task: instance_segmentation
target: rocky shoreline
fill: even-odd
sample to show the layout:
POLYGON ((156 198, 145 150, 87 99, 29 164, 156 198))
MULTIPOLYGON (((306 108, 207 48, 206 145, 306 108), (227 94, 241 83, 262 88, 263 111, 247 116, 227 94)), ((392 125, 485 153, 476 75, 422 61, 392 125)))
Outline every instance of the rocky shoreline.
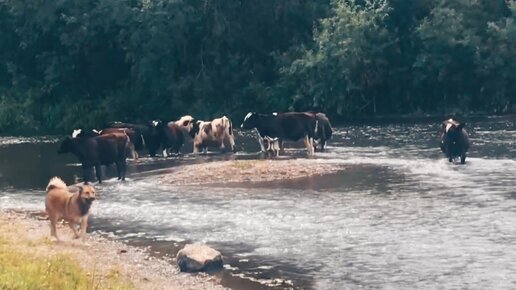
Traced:
POLYGON ((192 275, 181 272, 170 259, 152 257, 145 249, 127 245, 121 242, 107 239, 95 233, 89 235, 85 241, 72 239, 72 233, 68 226, 59 226, 58 230, 61 234, 62 242, 58 243, 50 240, 48 221, 34 217, 27 213, 4 210, 0 210, 0 228, 2 239, 8 240, 18 251, 37 257, 51 258, 57 255, 67 255, 79 263, 81 267, 96 279, 102 280, 107 279, 115 272, 133 285, 135 289, 228 289, 220 285, 218 277, 201 273, 192 275))

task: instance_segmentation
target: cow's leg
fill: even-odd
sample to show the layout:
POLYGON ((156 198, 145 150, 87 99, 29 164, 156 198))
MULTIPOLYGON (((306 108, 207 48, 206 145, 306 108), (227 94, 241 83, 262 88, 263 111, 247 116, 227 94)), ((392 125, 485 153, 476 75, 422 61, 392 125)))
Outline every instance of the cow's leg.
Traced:
POLYGON ((284 153, 284 146, 283 141, 284 140, 280 139, 278 141, 280 153, 284 153))
POLYGON ((225 149, 224 138, 221 142, 220 147, 219 148, 221 152, 225 153, 225 149))
POLYGON ((127 164, 126 166, 126 159, 124 158, 121 159, 117 161, 119 162, 116 162, 118 174, 119 176, 119 180, 125 181, 123 180, 125 180, 127 164))
POLYGON ((227 138, 229 142, 230 146, 232 152, 235 153, 236 151, 235 143, 234 139, 232 135, 228 135, 227 138))
POLYGON ((95 168, 95 172, 97 179, 100 185, 101 182, 102 184, 102 170, 101 165, 95 165, 94 168, 95 168))
POLYGON ((461 152, 460 160, 461 164, 465 164, 466 157, 466 153, 463 149, 461 152))
POLYGON ((308 152, 308 156, 312 156, 314 153, 313 142, 313 138, 306 135, 304 139, 304 142, 308 152))
POLYGON ((193 152, 194 154, 198 154, 200 150, 200 146, 201 147, 198 143, 197 145, 194 141, 193 146, 193 152))
POLYGON ((163 157, 168 157, 168 156, 167 152, 168 148, 164 148, 162 153, 163 155, 163 157))
POLYGON ((266 151, 263 138, 259 136, 258 139, 260 145, 261 151, 262 152, 266 152, 266 151))
POLYGON ((320 144, 321 146, 320 151, 323 152, 325 151, 325 147, 324 149, 326 141, 325 139, 321 139, 320 144))

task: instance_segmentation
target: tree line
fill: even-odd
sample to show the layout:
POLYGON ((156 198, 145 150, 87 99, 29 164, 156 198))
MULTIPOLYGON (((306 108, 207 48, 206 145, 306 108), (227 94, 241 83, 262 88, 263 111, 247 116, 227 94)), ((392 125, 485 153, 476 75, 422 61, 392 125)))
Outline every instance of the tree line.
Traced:
POLYGON ((262 0, 70 0, 43 1, 37 0, 0 0, 0 132, 24 129, 37 131, 68 130, 74 127, 99 127, 111 120, 134 121, 157 119, 171 120, 185 114, 207 119, 224 114, 240 120, 249 110, 259 112, 319 110, 337 119, 360 118, 366 116, 417 114, 441 114, 456 110, 463 112, 480 111, 487 114, 515 112, 516 106, 516 3, 512 0, 262 0))

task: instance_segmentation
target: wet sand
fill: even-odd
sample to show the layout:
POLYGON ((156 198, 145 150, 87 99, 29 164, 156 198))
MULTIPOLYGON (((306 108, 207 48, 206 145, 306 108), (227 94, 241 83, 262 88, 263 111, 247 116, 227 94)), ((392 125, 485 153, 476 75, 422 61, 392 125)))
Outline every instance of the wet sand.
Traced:
POLYGON ((216 161, 208 163, 183 165, 175 168, 169 172, 156 176, 158 183, 164 185, 222 185, 248 183, 260 183, 274 181, 288 180, 293 181, 336 173, 345 169, 343 166, 336 164, 323 163, 319 162, 315 159, 267 159, 265 160, 242 160, 216 161))
POLYGON ((170 258, 158 258, 150 256, 145 248, 129 246, 120 242, 106 239, 97 234, 89 234, 85 241, 72 239, 72 233, 68 226, 59 226, 58 233, 62 241, 56 242, 50 239, 48 221, 32 216, 28 213, 24 213, 2 210, 0 214, 0 227, 1 237, 12 242, 18 251, 30 254, 39 257, 50 257, 60 254, 68 255, 80 264, 82 268, 96 276, 96 279, 106 279, 115 271, 119 272, 122 276, 133 284, 136 289, 225 289, 217 277, 204 274, 189 274, 181 273, 170 258))

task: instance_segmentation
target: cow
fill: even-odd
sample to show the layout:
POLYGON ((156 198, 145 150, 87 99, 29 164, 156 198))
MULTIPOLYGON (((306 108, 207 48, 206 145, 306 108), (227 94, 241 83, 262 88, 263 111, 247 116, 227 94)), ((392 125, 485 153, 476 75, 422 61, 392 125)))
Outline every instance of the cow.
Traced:
POLYGON ((271 153, 272 155, 273 156, 278 157, 280 151, 279 138, 272 138, 268 136, 264 136, 263 140, 264 142, 265 152, 267 153, 271 153))
POLYGON ((102 182, 101 165, 108 165, 115 163, 117 168, 118 180, 125 180, 126 172, 126 154, 130 140, 126 134, 118 133, 114 133, 110 134, 84 138, 76 138, 66 137, 64 141, 62 142, 58 151, 59 154, 70 153, 74 154, 82 164, 84 182, 91 181, 90 176, 91 171, 94 167, 99 184, 102 182))
POLYGON ((243 129, 257 129, 259 136, 259 140, 262 152, 265 152, 263 141, 264 136, 268 136, 272 138, 278 138, 281 140, 287 140, 296 141, 303 139, 309 156, 313 156, 314 151, 313 141, 316 135, 317 121, 314 113, 297 112, 277 113, 270 115, 260 114, 253 112, 249 112, 245 117, 241 127, 243 129))
POLYGON ((169 126, 172 123, 176 124, 179 128, 188 135, 189 135, 191 130, 192 130, 195 119, 190 115, 184 115, 186 116, 182 116, 179 120, 169 122, 169 126))
POLYGON ((184 133, 178 125, 173 122, 166 124, 159 120, 155 120, 151 122, 151 137, 154 141, 153 142, 160 145, 163 151, 163 156, 166 157, 169 155, 169 150, 173 151, 177 156, 185 140, 184 133))
POLYGON ((221 151, 225 151, 226 147, 225 143, 229 144, 231 151, 235 153, 235 144, 233 130, 231 121, 225 116, 214 119, 211 121, 206 121, 192 120, 192 128, 188 134, 193 138, 193 153, 199 153, 199 151, 206 153, 209 146, 215 146, 219 147, 221 151))
POLYGON ((314 150, 317 150, 316 146, 320 144, 320 151, 325 151, 324 147, 326 143, 327 140, 331 139, 332 135, 332 127, 330 122, 326 115, 323 113, 315 113, 317 124, 316 132, 314 140, 318 140, 318 142, 314 142, 314 150))
POLYGON ((470 145, 469 138, 467 132, 464 128, 465 124, 451 118, 442 122, 440 137, 440 148, 442 152, 446 154, 449 162, 452 162, 454 158, 459 157, 461 164, 465 164, 466 156, 466 152, 468 152, 470 145))
POLYGON ((127 128, 135 130, 135 134, 141 136, 139 139, 141 140, 140 144, 136 141, 135 146, 136 150, 141 150, 145 148, 147 149, 151 157, 155 157, 158 150, 161 147, 160 134, 158 134, 154 127, 154 121, 149 121, 144 124, 138 124, 118 122, 112 122, 108 123, 106 128, 127 128))
POLYGON ((72 134, 72 138, 88 138, 95 137, 101 135, 107 135, 113 133, 120 133, 125 134, 129 137, 130 141, 128 145, 128 154, 135 160, 137 160, 139 156, 136 150, 141 150, 144 144, 143 137, 139 134, 132 128, 107 128, 102 130, 90 129, 75 129, 72 134))

